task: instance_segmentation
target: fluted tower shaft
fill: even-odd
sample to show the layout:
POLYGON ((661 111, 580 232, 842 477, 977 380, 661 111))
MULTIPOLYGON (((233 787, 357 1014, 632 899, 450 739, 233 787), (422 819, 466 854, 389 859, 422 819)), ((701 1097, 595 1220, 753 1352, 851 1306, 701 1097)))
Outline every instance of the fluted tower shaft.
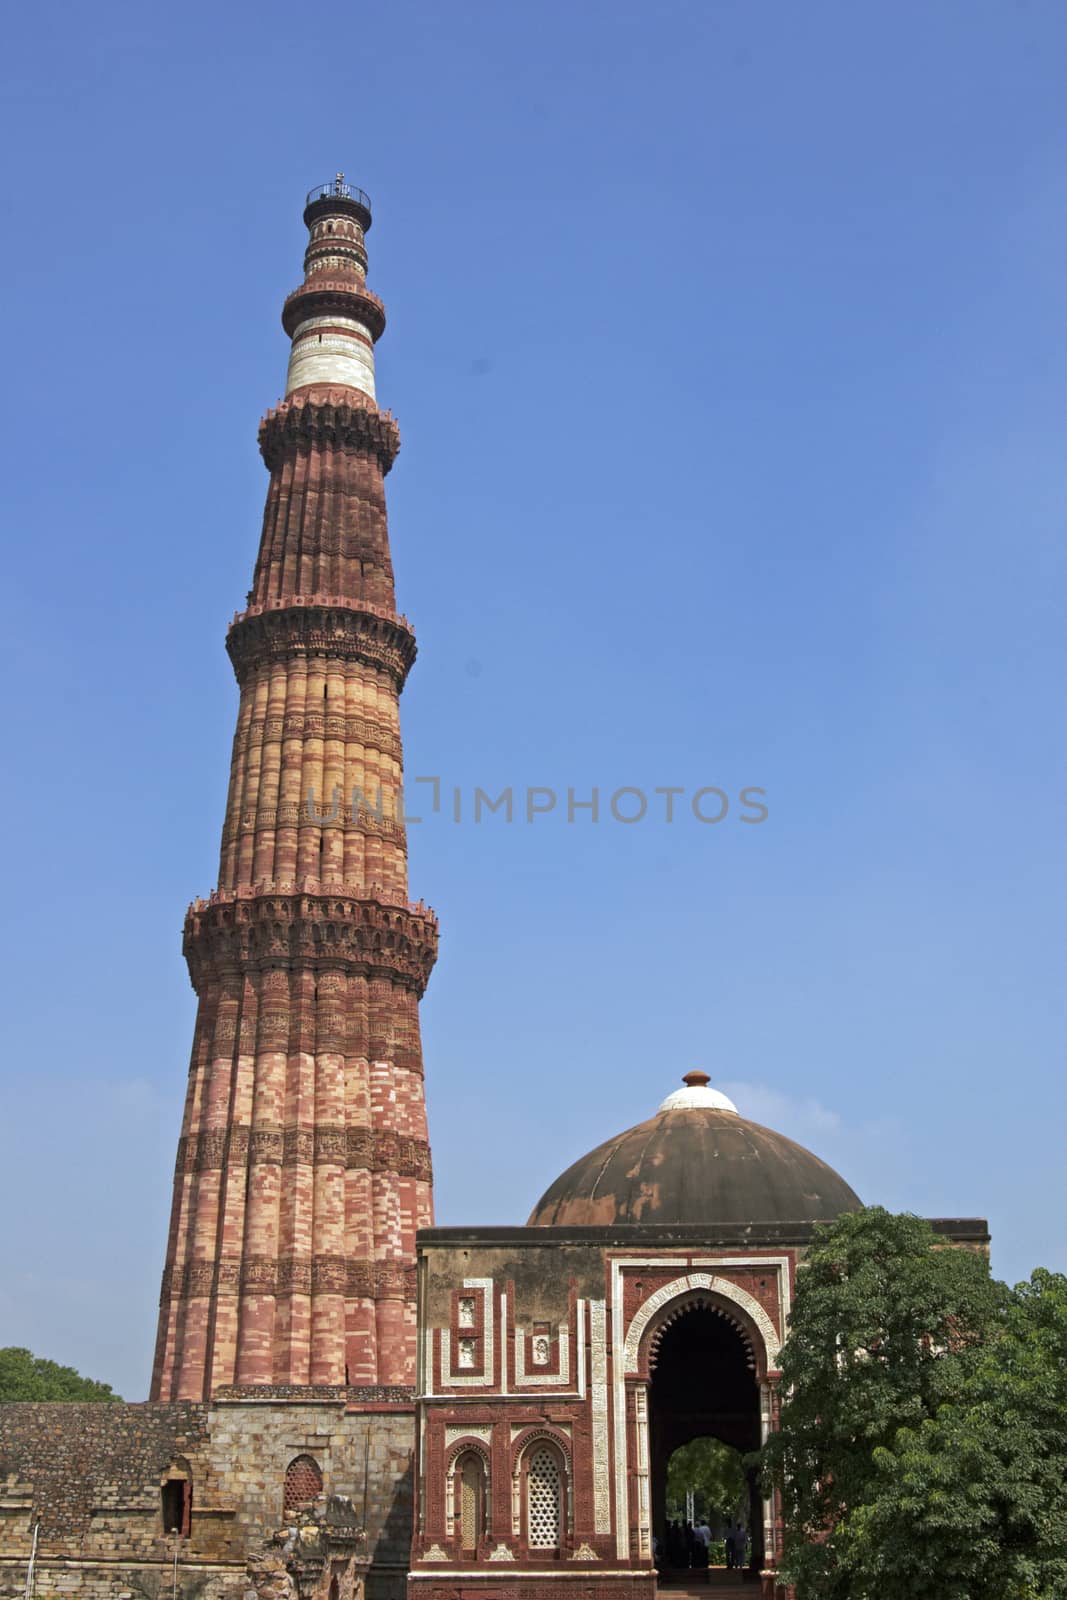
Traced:
POLYGON ((286 299, 282 321, 292 343, 285 399, 260 424, 260 447, 270 475, 260 546, 247 607, 232 623, 226 643, 241 690, 216 892, 189 907, 183 945, 199 1003, 175 1185, 151 1397, 200 1398, 228 1385, 410 1385, 414 1380, 414 1231, 432 1222, 432 1183, 417 1006, 435 958, 438 926, 430 911, 408 902, 398 699, 416 651, 413 634, 395 604, 383 482, 400 445, 396 423, 374 401, 374 346, 385 327, 384 307, 365 284, 369 201, 341 179, 308 197, 305 281, 286 299))

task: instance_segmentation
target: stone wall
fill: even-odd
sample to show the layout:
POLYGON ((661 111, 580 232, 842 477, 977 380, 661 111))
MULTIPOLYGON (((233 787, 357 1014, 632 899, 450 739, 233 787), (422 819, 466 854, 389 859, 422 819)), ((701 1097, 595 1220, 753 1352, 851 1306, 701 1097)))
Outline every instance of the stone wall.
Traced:
POLYGON ((322 1472, 324 1495, 348 1497, 368 1534, 367 1600, 394 1600, 402 1594, 409 1561, 412 1507, 413 1406, 396 1398, 353 1402, 339 1389, 333 1398, 282 1400, 271 1395, 202 1404, 181 1402, 134 1405, 12 1404, 0 1406, 0 1600, 23 1596, 35 1521, 38 1525, 36 1600, 69 1595, 84 1600, 171 1600, 176 1576, 178 1600, 242 1600, 249 1556, 287 1524, 283 1504, 286 1467, 296 1456, 311 1455, 322 1472), (168 1473, 192 1484, 188 1538, 164 1532, 161 1490, 168 1473))

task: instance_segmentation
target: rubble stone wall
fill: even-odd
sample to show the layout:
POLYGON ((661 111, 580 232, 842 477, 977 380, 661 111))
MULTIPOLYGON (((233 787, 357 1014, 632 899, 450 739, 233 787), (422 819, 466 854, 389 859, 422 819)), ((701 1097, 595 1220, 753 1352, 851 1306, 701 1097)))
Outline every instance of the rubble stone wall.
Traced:
POLYGON ((297 1401, 268 1397, 207 1403, 67 1404, 14 1403, 0 1406, 0 1600, 24 1596, 35 1522, 38 1526, 35 1600, 74 1595, 80 1600, 184 1600, 244 1600, 249 1555, 287 1525, 284 1498, 286 1468, 299 1455, 311 1456, 322 1472, 324 1494, 348 1497, 368 1534, 367 1600, 399 1600, 409 1564, 412 1509, 413 1405, 392 1399, 352 1404, 340 1390, 338 1398, 297 1401), (192 1483, 189 1534, 185 1539, 163 1530, 162 1485, 169 1475, 192 1483))

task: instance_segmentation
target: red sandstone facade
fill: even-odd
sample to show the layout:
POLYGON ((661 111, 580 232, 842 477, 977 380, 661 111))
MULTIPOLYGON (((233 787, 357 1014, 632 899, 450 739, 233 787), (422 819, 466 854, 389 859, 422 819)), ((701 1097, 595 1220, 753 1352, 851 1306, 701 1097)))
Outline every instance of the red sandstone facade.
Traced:
MULTIPOLYGON (((701 1315, 719 1346, 705 1357, 721 1371, 719 1409, 702 1420, 708 1430, 744 1451, 756 1450, 777 1421, 779 1357, 795 1282, 796 1265, 811 1230, 802 1226, 752 1238, 753 1230, 676 1227, 437 1229, 420 1237, 420 1350, 416 1516, 408 1600, 437 1600, 505 1594, 512 1600, 543 1600, 576 1582, 599 1600, 655 1600, 653 1537, 663 1524, 666 1461, 675 1447, 702 1430, 694 1413, 704 1402, 688 1388, 681 1403, 657 1393, 654 1380, 661 1353, 668 1369, 675 1357, 664 1342, 672 1329, 692 1314, 701 1315), (554 1469, 559 1492, 554 1519, 537 1508, 545 1502, 543 1477, 554 1469)), ((785 1595, 774 1573, 781 1532, 778 1505, 761 1499, 752 1478, 752 1579, 767 1598, 785 1595)))
MULTIPOLYGON (((580 1589, 583 1600, 656 1600, 655 1539, 666 1527, 666 1465, 677 1447, 707 1434, 749 1456, 778 1425, 780 1362, 800 1265, 814 1229, 811 1223, 703 1225, 633 1225, 425 1230, 419 1238, 419 1357, 414 1531, 407 1600, 545 1600, 580 1589)), ((747 1585, 765 1600, 787 1600, 792 1591, 778 1578, 783 1523, 779 1496, 764 1498, 754 1468, 749 1479, 747 1585)), ((946 1241, 966 1248, 987 1248, 987 1225, 977 1219, 933 1223, 946 1241)))
POLYGON ((365 285, 369 201, 340 180, 308 197, 305 282, 286 299, 282 323, 293 340, 286 397, 260 424, 260 448, 270 476, 260 547, 246 610, 234 618, 226 644, 241 688, 217 889, 188 910, 183 945, 199 1003, 175 1181, 152 1389, 153 1400, 206 1399, 223 1386, 410 1385, 414 1382, 415 1232, 432 1221, 432 1180, 417 1007, 435 958, 438 926, 431 912, 408 901, 398 699, 416 652, 414 636, 395 604, 383 482, 399 448, 398 426, 374 401, 373 347, 385 326, 384 307, 365 285))

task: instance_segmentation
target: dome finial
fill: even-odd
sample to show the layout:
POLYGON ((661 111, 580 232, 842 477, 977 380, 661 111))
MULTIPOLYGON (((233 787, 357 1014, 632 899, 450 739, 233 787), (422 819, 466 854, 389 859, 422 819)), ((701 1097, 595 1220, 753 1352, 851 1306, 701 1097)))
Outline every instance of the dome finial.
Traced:
POLYGON ((658 1113, 698 1109, 729 1112, 737 1114, 737 1108, 727 1096, 710 1087, 711 1080, 709 1074, 700 1069, 692 1069, 684 1075, 682 1081, 685 1086, 671 1093, 658 1108, 658 1113))

